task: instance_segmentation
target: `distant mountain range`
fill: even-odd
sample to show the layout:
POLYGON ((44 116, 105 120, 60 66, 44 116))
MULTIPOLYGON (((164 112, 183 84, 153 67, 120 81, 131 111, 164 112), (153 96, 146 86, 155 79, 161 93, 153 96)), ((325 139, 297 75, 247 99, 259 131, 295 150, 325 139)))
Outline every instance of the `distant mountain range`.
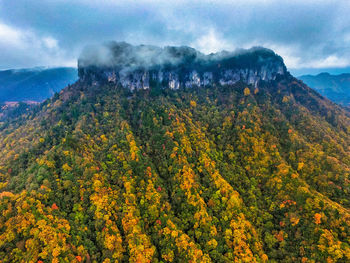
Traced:
POLYGON ((37 68, 13 70, 15 69, 0 71, 0 102, 11 101, 32 101, 39 102, 51 97, 54 93, 59 91, 68 85, 74 83, 78 77, 76 68, 62 67, 58 68, 37 68))
POLYGON ((350 108, 350 73, 348 73, 337 75, 332 75, 328 73, 321 73, 317 75, 304 75, 299 77, 299 79, 309 86, 317 91, 322 95, 337 103, 350 108))

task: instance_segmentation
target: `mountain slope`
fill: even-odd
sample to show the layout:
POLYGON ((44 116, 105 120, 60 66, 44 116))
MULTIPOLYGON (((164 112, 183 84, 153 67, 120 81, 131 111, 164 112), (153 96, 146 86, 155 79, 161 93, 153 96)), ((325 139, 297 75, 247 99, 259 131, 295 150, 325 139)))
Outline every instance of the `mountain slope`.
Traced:
MULTIPOLYGON (((239 55, 245 63, 224 64, 221 58, 214 62, 224 65, 223 73, 214 72, 212 82, 202 86, 202 74, 198 72, 199 82, 190 86, 185 84, 198 68, 181 70, 181 63, 160 69, 163 76, 173 76, 160 82, 157 74, 147 87, 138 78, 141 68, 121 76, 115 67, 79 67, 87 75, 26 115, 22 115, 15 121, 2 124, 0 138, 1 207, 0 226, 0 256, 3 262, 19 261, 106 262, 274 262, 313 261, 346 262, 350 260, 349 231, 350 116, 348 112, 330 102, 284 71, 274 75, 274 66, 268 70, 271 78, 262 81, 260 67, 265 65, 262 61, 282 61, 272 52, 265 58, 265 50, 251 50, 239 55), (241 72, 239 78, 226 79, 225 70, 241 72), (253 72, 256 81, 250 81, 242 72, 253 72), (250 58, 262 64, 246 63, 250 58), (112 68, 116 77, 108 79, 112 68)), ((237 62, 237 55, 229 54, 230 61, 237 62)), ((143 75, 151 70, 143 68, 143 75)))
POLYGON ((52 68, 46 69, 36 68, 34 69, 6 70, 0 72, 0 102, 11 101, 33 101, 40 102, 52 96, 56 92, 58 92, 69 84, 74 83, 77 79, 77 70, 74 68, 52 68))
POLYGON ((328 73, 321 73, 315 76, 311 75, 305 75, 298 77, 300 79, 309 86, 317 91, 324 96, 335 102, 344 106, 349 107, 350 105, 350 74, 332 75, 328 73))
POLYGON ((36 102, 30 102, 26 101, 28 102, 10 102, 0 103, 0 123, 4 122, 5 121, 16 121, 18 116, 20 116, 26 113, 40 103, 36 102))

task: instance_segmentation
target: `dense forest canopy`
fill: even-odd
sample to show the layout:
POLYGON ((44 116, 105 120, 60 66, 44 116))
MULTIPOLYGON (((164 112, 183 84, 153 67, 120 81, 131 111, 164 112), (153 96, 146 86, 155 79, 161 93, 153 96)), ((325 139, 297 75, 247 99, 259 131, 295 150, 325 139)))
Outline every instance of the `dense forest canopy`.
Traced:
POLYGON ((283 74, 267 81, 260 80, 256 86, 243 81, 222 85, 215 81, 209 85, 187 87, 181 84, 176 90, 150 80, 148 89, 131 90, 114 81, 80 80, 26 113, 15 116, 15 120, 2 122, 0 128, 0 262, 350 262, 350 194, 349 190, 350 156, 350 115, 340 107, 325 99, 289 74, 283 74))

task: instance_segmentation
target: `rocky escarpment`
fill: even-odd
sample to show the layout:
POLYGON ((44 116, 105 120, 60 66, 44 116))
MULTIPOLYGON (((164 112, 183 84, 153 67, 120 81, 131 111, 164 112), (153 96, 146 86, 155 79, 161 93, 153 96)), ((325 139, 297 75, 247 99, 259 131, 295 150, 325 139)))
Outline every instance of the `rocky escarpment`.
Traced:
POLYGON ((235 52, 222 52, 214 54, 205 55, 189 47, 168 47, 162 48, 151 46, 133 46, 129 44, 112 42, 100 47, 90 47, 84 50, 78 62, 79 76, 82 81, 88 81, 93 83, 104 82, 111 82, 133 90, 138 89, 147 89, 154 85, 159 85, 166 88, 177 89, 181 87, 205 86, 214 84, 227 85, 233 84, 240 81, 254 86, 258 85, 260 81, 268 81, 275 80, 278 75, 283 75, 288 74, 282 58, 269 49, 261 48, 254 48, 247 50, 239 50, 235 52))

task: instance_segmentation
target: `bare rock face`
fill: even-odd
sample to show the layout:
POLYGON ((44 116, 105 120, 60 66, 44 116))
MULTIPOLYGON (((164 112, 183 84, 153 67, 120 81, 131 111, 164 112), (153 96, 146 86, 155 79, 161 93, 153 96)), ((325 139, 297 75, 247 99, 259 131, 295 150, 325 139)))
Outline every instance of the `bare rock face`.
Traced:
POLYGON ((122 86, 131 90, 148 89, 154 85, 159 85, 164 88, 177 89, 184 87, 188 88, 209 86, 214 84, 219 85, 231 85, 240 81, 249 85, 258 86, 260 81, 267 81, 275 80, 278 75, 284 75, 288 74, 282 58, 269 49, 261 48, 254 48, 247 50, 240 50, 233 52, 223 52, 207 55, 202 54, 194 49, 187 47, 168 47, 162 48, 151 46, 133 46, 129 44, 112 42, 100 47, 89 47, 84 50, 78 62, 79 74, 80 80, 94 83, 101 82, 110 82, 122 86))

